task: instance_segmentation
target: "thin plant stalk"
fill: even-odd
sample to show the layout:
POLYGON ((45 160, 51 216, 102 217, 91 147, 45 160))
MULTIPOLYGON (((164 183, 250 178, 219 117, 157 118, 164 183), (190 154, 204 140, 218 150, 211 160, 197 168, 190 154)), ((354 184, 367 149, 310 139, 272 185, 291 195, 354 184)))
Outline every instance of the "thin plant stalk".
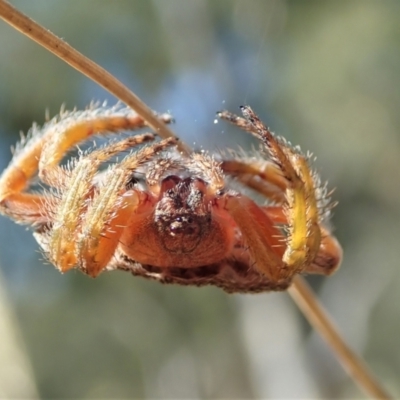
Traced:
POLYGON ((304 278, 297 276, 288 290, 288 292, 310 324, 325 340, 331 348, 343 367, 358 385, 362 389, 368 394, 374 398, 381 399, 390 399, 391 397, 373 376, 362 359, 349 348, 325 309, 319 301, 309 285, 304 278))
MULTIPOLYGON (((120 100, 137 112, 155 131, 161 138, 175 137, 175 134, 168 127, 168 126, 159 120, 151 109, 142 101, 120 81, 99 65, 88 58, 61 39, 27 16, 19 11, 6 1, 0 0, 0 17, 13 27, 54 54, 62 60, 101 86, 120 100)), ((181 152, 189 153, 190 149, 180 141, 177 145, 181 152)))

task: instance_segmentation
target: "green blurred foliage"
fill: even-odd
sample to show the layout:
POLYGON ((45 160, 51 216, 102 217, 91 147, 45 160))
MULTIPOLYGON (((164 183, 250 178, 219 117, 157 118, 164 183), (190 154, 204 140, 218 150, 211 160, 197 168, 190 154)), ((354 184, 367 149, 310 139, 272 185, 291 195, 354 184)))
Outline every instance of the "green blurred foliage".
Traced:
MULTIPOLYGON (((208 149, 241 146, 251 148, 248 136, 214 120, 215 111, 225 108, 235 111, 240 104, 249 103, 275 131, 318 156, 316 167, 335 190, 334 198, 340 202, 334 213, 335 232, 344 247, 345 257, 341 270, 332 278, 311 280, 351 346, 363 355, 384 384, 400 397, 400 308, 400 174, 400 3, 396 0, 305 1, 283 0, 127 0, 12 1, 13 4, 117 76, 156 111, 171 111, 176 118, 175 132, 190 144, 208 149)), ((26 354, 30 362, 40 398, 213 398, 319 397, 336 398, 357 397, 361 395, 317 336, 309 329, 285 294, 229 296, 214 288, 201 289, 164 286, 120 273, 104 274, 94 281, 74 271, 63 276, 44 263, 29 232, 2 217, 0 221, 0 257, 5 287, 26 354)), ((54 116, 62 105, 83 107, 93 99, 116 102, 109 94, 2 22, 0 26, 0 167, 5 167, 10 159, 9 146, 17 141, 19 130, 27 131, 33 122, 43 123, 45 108, 54 116)), ((9 362, 2 357, 3 369, 9 362)))

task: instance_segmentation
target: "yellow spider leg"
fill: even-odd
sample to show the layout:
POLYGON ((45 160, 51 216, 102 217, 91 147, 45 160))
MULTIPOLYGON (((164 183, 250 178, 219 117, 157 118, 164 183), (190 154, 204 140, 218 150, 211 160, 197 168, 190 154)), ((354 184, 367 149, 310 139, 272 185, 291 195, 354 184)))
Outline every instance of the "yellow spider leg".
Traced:
POLYGON ((120 163, 108 171, 107 175, 96 196, 89 205, 82 224, 83 229, 77 247, 77 256, 83 269, 88 275, 95 277, 105 268, 114 254, 120 238, 132 215, 142 203, 142 197, 147 195, 131 190, 125 193, 125 185, 132 172, 167 147, 177 143, 176 139, 170 138, 143 149, 137 153, 127 157, 120 163))
POLYGON ((289 231, 288 246, 283 258, 284 262, 289 265, 293 265, 297 272, 302 270, 310 264, 317 254, 321 241, 321 232, 319 224, 319 214, 317 201, 315 195, 314 181, 310 169, 304 156, 296 154, 290 149, 288 149, 290 159, 298 177, 301 183, 294 185, 293 189, 287 189, 288 206, 287 215, 288 215, 289 231))
MULTIPOLYGON (((221 167, 225 173, 235 176, 240 182, 262 194, 267 198, 277 201, 285 199, 284 192, 287 187, 287 181, 283 176, 281 172, 275 165, 270 162, 249 162, 240 160, 223 160, 221 167), (277 191, 270 187, 263 184, 263 181, 273 184, 280 189, 277 191), (261 179, 255 180, 256 177, 261 179)), ((339 268, 342 258, 342 249, 336 238, 332 236, 328 229, 322 226, 315 226, 310 226, 310 236, 316 238, 315 242, 310 244, 310 251, 308 255, 304 271, 311 273, 330 275, 339 268), (318 249, 318 238, 320 238, 320 245, 318 249)), ((286 214, 281 206, 268 206, 262 208, 267 215, 275 224, 289 225, 287 212, 286 214)), ((306 210, 312 215, 307 218, 314 221, 319 216, 314 214, 318 212, 315 195, 307 197, 314 205, 306 210)), ((303 176, 308 176, 308 180, 312 179, 307 163, 303 176)), ((312 187, 313 183, 312 180, 307 186, 312 187)), ((296 160, 294 164, 299 164, 296 160)), ((303 162, 306 162, 303 157, 303 162)))
POLYGON ((259 119, 249 107, 242 107, 243 116, 254 126, 269 152, 273 162, 281 169, 283 174, 288 182, 288 187, 286 191, 287 203, 287 211, 289 227, 289 234, 287 240, 287 247, 283 257, 283 261, 288 267, 283 273, 283 277, 289 277, 303 270, 312 260, 315 256, 320 245, 321 237, 319 226, 319 215, 315 193, 314 181, 305 157, 294 150, 285 143, 278 141, 270 131, 259 119))
POLYGON ((97 150, 81 158, 71 172, 67 185, 67 189, 63 194, 57 208, 49 242, 49 247, 48 254, 51 261, 58 267, 61 272, 65 272, 77 264, 76 247, 76 234, 81 223, 82 216, 87 207, 87 203, 92 187, 92 181, 100 165, 113 156, 132 147, 155 138, 152 134, 145 134, 128 138, 120 142, 112 144, 105 148, 97 150))
MULTIPOLYGON (((281 170, 276 166, 270 162, 263 162, 259 161, 249 162, 240 160, 223 160, 221 166, 225 173, 235 176, 241 183, 263 195, 268 199, 281 203, 286 199, 285 192, 287 188, 288 182, 283 176, 281 170), (276 186, 271 187, 270 183, 276 186)), ((311 231, 310 236, 316 238, 315 243, 310 245, 311 250, 308 254, 305 271, 315 273, 330 274, 337 269, 340 263, 342 251, 336 239, 330 236, 328 230, 322 227, 321 230, 323 230, 320 248, 318 250, 319 227, 314 225, 314 227, 309 226, 311 231), (317 261, 309 265, 309 262, 313 260, 318 252, 317 261)), ((262 207, 274 223, 285 225, 289 224, 287 213, 283 212, 282 206, 262 207)), ((318 210, 314 195, 308 197, 310 201, 314 203, 312 207, 306 209, 311 215, 309 220, 314 220, 319 215, 314 215, 318 210)), ((309 169, 305 168, 303 175, 311 179, 309 169)), ((313 184, 312 180, 308 186, 313 184)), ((294 159, 295 164, 299 163, 294 159)))
POLYGON ((289 232, 286 242, 286 250, 283 256, 283 261, 286 267, 280 270, 280 278, 288 278, 305 269, 315 256, 320 246, 321 238, 319 223, 319 214, 317 201, 315 194, 314 180, 305 157, 281 140, 277 140, 274 136, 249 107, 242 107, 244 119, 227 112, 222 112, 218 115, 260 138, 265 145, 273 162, 281 171, 287 182, 286 195, 287 204, 286 208, 289 232))
MULTIPOLYGON (((343 251, 339 243, 335 237, 331 235, 330 231, 325 226, 320 228, 321 232, 321 239, 320 246, 315 257, 310 264, 305 267, 304 271, 310 273, 316 274, 329 275, 336 271, 339 268, 342 258, 343 251)), ((263 206, 262 209, 275 224, 288 224, 287 216, 282 207, 278 206, 263 206)))

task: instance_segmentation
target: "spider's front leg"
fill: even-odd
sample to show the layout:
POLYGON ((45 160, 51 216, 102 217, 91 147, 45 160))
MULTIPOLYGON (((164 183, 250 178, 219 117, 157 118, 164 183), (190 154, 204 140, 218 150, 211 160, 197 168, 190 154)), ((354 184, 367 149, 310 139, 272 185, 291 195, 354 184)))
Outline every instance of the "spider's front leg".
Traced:
POLYGON ((115 155, 131 148, 146 141, 155 139, 153 135, 145 134, 128 138, 80 157, 71 171, 66 171, 62 179, 64 187, 59 200, 50 205, 53 215, 51 226, 47 233, 47 239, 41 241, 45 248, 49 259, 62 273, 77 266, 92 276, 96 276, 107 264, 115 249, 124 224, 139 203, 139 196, 134 192, 129 194, 124 191, 126 182, 133 170, 173 142, 165 141, 153 145, 125 158, 121 163, 116 164, 109 169, 101 182, 94 187, 92 183, 100 165, 115 155))
MULTIPOLYGON (((58 164, 70 148, 94 135, 116 132, 121 130, 141 128, 146 125, 145 121, 130 110, 118 106, 110 109, 92 107, 84 111, 63 112, 40 129, 34 125, 26 143, 17 150, 11 163, 0 178, 0 212, 22 223, 26 223, 38 227, 38 231, 35 235, 52 262, 63 272, 73 267, 78 266, 92 276, 97 275, 109 261, 117 244, 119 235, 129 213, 139 203, 138 196, 133 193, 122 196, 125 177, 137 163, 141 164, 174 141, 165 141, 148 148, 121 163, 126 170, 122 171, 115 169, 113 176, 110 172, 102 185, 94 186, 92 182, 100 164, 116 154, 146 141, 154 140, 154 135, 146 134, 130 138, 102 149, 83 156, 69 168, 62 168, 58 164), (38 195, 25 192, 31 180, 38 172, 42 181, 54 189, 38 195), (99 228, 110 227, 104 231, 99 228)), ((161 118, 165 123, 171 120, 170 116, 164 114, 161 118)))
MULTIPOLYGON (((280 169, 270 161, 262 160, 250 160, 230 159, 221 161, 221 167, 225 174, 231 175, 237 180, 246 186, 256 191, 275 204, 274 206, 261 206, 262 210, 267 216, 272 224, 276 226, 288 226, 288 220, 286 208, 284 205, 286 199, 285 195, 288 184, 280 169)), ((336 271, 340 265, 342 257, 342 250, 340 245, 335 237, 331 233, 327 227, 321 225, 321 243, 317 255, 311 264, 305 266, 304 272, 316 274, 329 275, 336 271)), ((327 190, 323 187, 320 191, 326 209, 323 213, 329 216, 329 210, 333 206, 329 204, 329 194, 323 193, 327 190)))
POLYGON ((323 215, 329 210, 325 189, 320 187, 319 179, 309 167, 307 158, 296 149, 274 136, 261 122, 249 107, 242 107, 245 119, 223 111, 220 116, 254 135, 262 140, 271 158, 272 163, 264 163, 262 168, 255 163, 246 163, 238 161, 225 162, 221 165, 227 173, 238 176, 242 182, 277 202, 283 194, 285 199, 284 205, 277 207, 259 207, 251 200, 243 196, 236 196, 226 199, 226 207, 234 218, 249 246, 250 251, 258 269, 275 281, 290 280, 297 273, 305 272, 329 274, 339 266, 341 259, 341 248, 337 241, 322 224, 323 215), (276 237, 283 239, 282 232, 277 228, 278 224, 286 226, 287 233, 285 239, 286 247, 276 237), (253 178, 260 178, 262 184, 253 178))
MULTIPOLYGON (((46 212, 48 196, 45 198, 41 195, 26 193, 27 187, 38 172, 42 181, 54 187, 60 187, 65 174, 58 164, 70 148, 96 135, 102 135, 120 131, 137 129, 146 126, 146 122, 139 116, 129 109, 116 106, 108 109, 92 105, 87 110, 70 112, 62 110, 59 115, 47 123, 41 128, 36 125, 32 127, 27 136, 17 148, 10 164, 0 177, 0 213, 8 216, 20 223, 35 225, 51 222, 52 216, 46 212)), ((167 123, 171 121, 171 117, 166 114, 159 117, 163 122, 167 123)))
MULTIPOLYGON (((76 181, 80 181, 82 177, 80 173, 75 174, 71 182, 71 188, 63 200, 65 204, 69 202, 69 194, 72 198, 78 211, 69 215, 63 212, 59 213, 59 225, 50 232, 49 254, 60 270, 64 271, 76 266, 90 276, 95 277, 107 266, 117 247, 122 233, 135 213, 140 211, 141 206, 146 207, 147 195, 137 190, 126 190, 127 183, 135 170, 166 148, 177 143, 176 139, 170 138, 154 144, 128 156, 108 170, 103 179, 96 188, 93 197, 79 196, 72 189, 76 181), (67 238, 72 238, 72 242, 67 238)), ((107 152, 106 158, 121 145, 132 147, 134 139, 141 137, 136 136, 99 151, 94 152, 81 160, 76 169, 82 164, 94 163, 94 160, 102 159, 102 152, 107 152)))

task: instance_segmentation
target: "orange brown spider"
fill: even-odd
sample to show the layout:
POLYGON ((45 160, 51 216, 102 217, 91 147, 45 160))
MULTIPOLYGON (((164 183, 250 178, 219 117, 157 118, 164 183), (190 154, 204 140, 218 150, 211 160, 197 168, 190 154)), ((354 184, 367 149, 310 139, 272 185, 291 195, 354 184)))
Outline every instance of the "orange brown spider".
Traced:
MULTIPOLYGON (((244 119, 223 111, 220 116, 263 139, 272 161, 245 159, 222 160, 219 166, 224 178, 228 178, 227 189, 232 196, 243 197, 232 191, 231 178, 263 195, 276 204, 246 207, 250 204, 239 200, 236 218, 230 213, 234 234, 232 252, 222 260, 206 266, 187 268, 157 267, 138 263, 123 253, 117 241, 111 241, 127 227, 125 219, 121 225, 116 223, 125 206, 123 192, 138 189, 137 197, 151 186, 151 171, 164 163, 164 171, 176 168, 171 164, 165 169, 164 161, 169 158, 183 160, 172 173, 183 181, 188 178, 183 172, 199 172, 186 167, 192 157, 174 153, 169 146, 174 145, 174 140, 153 146, 147 154, 152 161, 147 161, 146 152, 137 154, 137 164, 142 164, 134 171, 133 165, 120 162, 119 168, 111 169, 108 176, 115 172, 117 181, 128 168, 129 178, 122 192, 113 197, 113 184, 109 188, 109 195, 101 188, 114 180, 97 172, 97 167, 113 154, 152 139, 150 134, 109 146, 102 151, 86 153, 64 170, 57 165, 64 153, 88 135, 106 129, 115 130, 143 125, 135 115, 126 116, 126 125, 120 115, 107 114, 112 120, 103 119, 105 110, 86 112, 87 122, 82 121, 80 113, 70 115, 70 129, 66 130, 67 114, 62 114, 60 124, 54 120, 54 130, 49 125, 39 132, 35 127, 37 141, 30 141, 26 152, 19 152, 10 168, 0 180, 0 210, 18 220, 35 226, 37 238, 47 254, 62 237, 65 251, 67 241, 61 235, 69 232, 71 240, 78 239, 78 245, 71 243, 63 261, 68 268, 73 264, 69 261, 88 261, 77 256, 90 255, 106 260, 107 252, 115 250, 106 269, 126 269, 136 274, 166 282, 201 285, 209 283, 223 287, 227 291, 257 291, 283 288, 293 278, 288 292, 310 323, 328 342, 343 365, 360 387, 376 398, 391 398, 373 377, 361 360, 347 345, 302 277, 294 275, 300 271, 327 274, 337 268, 341 257, 340 246, 324 224, 329 216, 329 196, 316 175, 310 172, 308 158, 279 139, 275 139, 248 108, 244 119), (25 188, 32 183, 35 172, 39 171, 42 180, 53 188, 39 195, 24 193, 25 188), (264 258, 256 252, 260 249, 276 261, 280 270, 271 277, 270 268, 259 269, 264 258), (70 133, 71 139, 60 137, 60 143, 43 133, 48 129, 58 136, 64 131, 70 133), (85 193, 86 197, 83 201, 70 186, 72 182, 85 193), (75 230, 61 224, 58 218, 70 214, 66 221, 75 225, 75 230), (55 144, 53 149, 58 160, 54 161, 46 143, 47 139, 55 144), (254 222, 244 220, 247 214, 261 216, 254 222), (83 177, 94 175, 93 180, 81 181, 77 172, 81 172, 83 177), (261 234, 269 233, 268 228, 274 231, 267 242, 261 234), (116 213, 110 212, 105 219, 104 212, 113 208, 116 213), (69 204, 82 206, 70 211, 69 204), (248 231, 253 227, 259 230, 252 235, 248 231), (283 242, 274 240, 276 231, 283 242), (265 243, 272 240, 273 246, 263 247, 265 243), (282 278, 283 285, 279 286, 276 276, 282 278), (170 148, 167 158, 160 154, 170 148), (140 182, 139 173, 148 175, 140 182), (96 216, 102 217, 96 227, 96 216), (46 160, 39 165, 38 158, 46 160), (242 215, 241 227, 237 223, 242 215), (94 233, 92 241, 88 233, 94 233), (100 130, 93 132, 93 126, 100 130)), ((139 98, 108 72, 17 10, 4 0, 0 0, 0 17, 15 28, 103 87, 136 112, 163 138, 174 138, 174 133, 139 98)), ((188 155, 192 150, 179 141, 176 148, 188 155)), ((87 265, 77 263, 77 267, 88 273, 87 265)), ((216 191, 216 199, 225 193, 216 191)))
MULTIPOLYGON (((127 269, 134 274, 165 282, 199 286, 209 284, 218 286, 229 292, 252 292, 287 289, 296 273, 330 274, 338 268, 341 260, 341 248, 324 223, 330 212, 329 195, 317 176, 309 167, 309 158, 269 131, 249 107, 241 107, 244 118, 225 112, 218 113, 220 117, 255 135, 261 142, 269 160, 235 158, 219 161, 205 153, 185 155, 174 149, 176 139, 165 139, 130 153, 100 174, 98 168, 115 155, 155 139, 154 134, 143 134, 108 143, 105 147, 81 153, 65 167, 58 165, 68 150, 93 136, 146 127, 145 121, 130 110, 120 107, 108 108, 91 106, 85 111, 63 112, 42 128, 34 127, 15 153, 13 160, 0 179, 0 211, 21 223, 32 225, 35 229, 35 236, 49 260, 63 273, 74 267, 95 278, 104 269, 127 269), (274 203, 258 206, 251 198, 230 187, 233 180, 258 191, 274 203), (50 187, 39 193, 28 192, 27 188, 37 174, 42 184, 50 187)), ((160 119, 168 123, 171 117, 164 115, 160 119)))

